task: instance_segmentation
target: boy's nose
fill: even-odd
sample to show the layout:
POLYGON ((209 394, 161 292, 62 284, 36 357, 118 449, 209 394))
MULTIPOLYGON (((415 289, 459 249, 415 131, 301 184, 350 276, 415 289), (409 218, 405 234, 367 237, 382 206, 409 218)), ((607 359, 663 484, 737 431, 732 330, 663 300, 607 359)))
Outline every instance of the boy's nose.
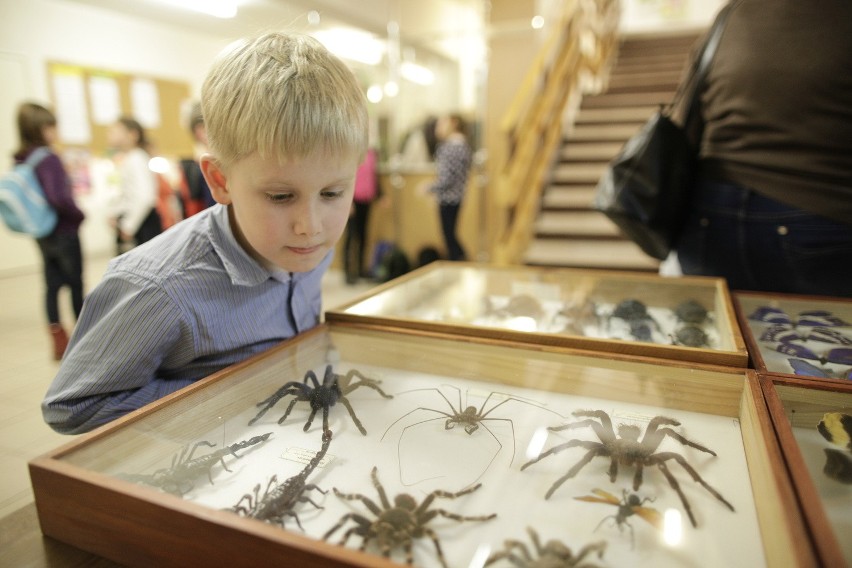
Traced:
POLYGON ((297 234, 310 235, 314 235, 319 233, 321 229, 321 223, 319 213, 315 205, 307 204, 299 211, 296 217, 294 229, 297 234))

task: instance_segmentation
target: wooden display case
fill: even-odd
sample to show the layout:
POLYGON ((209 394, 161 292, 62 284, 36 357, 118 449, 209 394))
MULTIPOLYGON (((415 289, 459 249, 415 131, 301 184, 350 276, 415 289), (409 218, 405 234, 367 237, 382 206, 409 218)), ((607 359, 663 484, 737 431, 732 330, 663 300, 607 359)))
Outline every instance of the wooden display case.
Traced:
MULTIPOLYGON (((389 331, 325 324, 267 352, 207 378, 29 462, 41 527, 46 535, 131 566, 395 566, 406 560, 404 540, 381 528, 363 496, 382 509, 415 501, 427 512, 446 511, 448 515, 422 516, 423 533, 410 529, 412 561, 419 566, 461 566, 479 567, 514 539, 535 555, 531 529, 543 544, 554 538, 597 565, 807 566, 813 562, 812 552, 754 371, 729 368, 697 369, 688 364, 654 364, 507 342, 449 338, 401 329, 389 331), (304 378, 317 375, 317 388, 340 386, 342 395, 330 409, 326 437, 321 407, 312 419, 310 402, 296 400, 304 378), (626 459, 610 479, 609 437, 628 440, 634 432, 646 445, 643 475, 626 459), (265 510, 279 491, 305 500, 265 510), (389 559, 382 559, 380 542, 388 543, 389 559), (379 483, 389 500, 382 505, 379 483), (367 536, 366 552, 357 550, 367 536)), ((488 565, 507 566, 505 559, 488 565)))
POLYGON ((761 381, 771 415, 803 513, 814 539, 822 566, 845 566, 852 565, 852 484, 852 449, 831 442, 819 433, 818 425, 828 413, 852 414, 852 384, 811 379, 763 375, 761 381))
POLYGON ((437 261, 376 288, 346 305, 326 312, 326 321, 376 326, 414 329, 630 355, 744 368, 748 367, 748 355, 735 316, 726 282, 719 278, 695 277, 672 278, 624 272, 526 267, 497 267, 483 264, 437 261), (686 322, 675 314, 689 313, 696 323, 686 322), (679 306, 690 307, 686 302, 694 302, 692 310, 678 311, 679 306))
POLYGON ((746 292, 736 292, 733 296, 738 320, 747 344, 753 367, 759 372, 789 376, 811 377, 832 381, 847 381, 852 378, 852 300, 828 297, 746 292))

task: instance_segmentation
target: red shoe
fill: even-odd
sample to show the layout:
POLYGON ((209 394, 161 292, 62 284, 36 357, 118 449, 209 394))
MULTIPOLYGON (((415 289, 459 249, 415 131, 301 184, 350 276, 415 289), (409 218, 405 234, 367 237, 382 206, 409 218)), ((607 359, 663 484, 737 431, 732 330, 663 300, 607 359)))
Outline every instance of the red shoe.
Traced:
POLYGON ((49 329, 53 342, 53 354, 54 360, 58 361, 61 360, 67 347, 69 340, 67 334, 60 324, 56 323, 57 324, 50 324, 49 329))

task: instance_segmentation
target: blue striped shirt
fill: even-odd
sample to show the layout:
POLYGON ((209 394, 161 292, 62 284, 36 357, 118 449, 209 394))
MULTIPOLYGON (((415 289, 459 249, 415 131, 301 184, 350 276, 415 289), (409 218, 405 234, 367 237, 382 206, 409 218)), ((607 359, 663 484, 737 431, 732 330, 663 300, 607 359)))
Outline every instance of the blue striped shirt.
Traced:
POLYGON ((70 434, 83 433, 141 407, 214 372, 264 350, 318 323, 321 306, 321 279, 331 261, 331 251, 315 270, 304 273, 271 272, 252 259, 236 241, 228 223, 228 208, 218 204, 182 222, 151 241, 112 260, 102 281, 88 296, 60 368, 41 405, 45 421, 57 432, 70 434))

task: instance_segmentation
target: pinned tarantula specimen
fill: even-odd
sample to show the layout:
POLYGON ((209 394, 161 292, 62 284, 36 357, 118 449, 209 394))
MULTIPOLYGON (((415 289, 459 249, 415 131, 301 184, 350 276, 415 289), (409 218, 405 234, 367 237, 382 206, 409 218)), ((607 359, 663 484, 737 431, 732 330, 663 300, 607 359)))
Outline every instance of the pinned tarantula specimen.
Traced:
POLYGON ((672 488, 676 491, 693 526, 697 526, 692 510, 677 480, 669 469, 667 462, 674 459, 697 482, 732 511, 734 507, 717 491, 706 482, 681 454, 674 452, 656 452, 666 436, 686 445, 715 456, 715 452, 695 442, 689 440, 669 426, 680 426, 680 421, 658 415, 650 420, 644 435, 640 440, 641 428, 634 425, 622 424, 618 426, 616 435, 610 416, 602 410, 583 410, 572 413, 578 417, 589 417, 584 420, 549 428, 552 432, 590 427, 600 441, 589 441, 574 439, 543 452, 536 458, 524 464, 521 470, 549 456, 566 449, 579 446, 588 450, 584 457, 565 474, 554 482, 545 495, 546 500, 566 481, 574 476, 594 458, 598 456, 610 458, 609 478, 611 482, 615 482, 619 466, 634 466, 633 491, 638 490, 643 480, 643 469, 648 466, 657 466, 672 488))
POLYGON ((522 568, 595 568, 596 565, 583 561, 591 554, 596 553, 601 559, 606 547, 606 542, 603 541, 586 545, 575 554, 569 547, 562 542, 554 539, 547 541, 543 546, 537 532, 528 526, 527 531, 532 541, 534 549, 534 555, 525 543, 517 540, 508 539, 504 541, 504 548, 489 557, 485 564, 486 567, 501 560, 507 560, 514 566, 522 568))
POLYGON ((311 408, 311 412, 302 430, 308 431, 316 414, 321 410, 323 414, 323 431, 329 431, 328 419, 329 409, 339 401, 346 407, 354 423, 362 434, 366 435, 366 430, 356 415, 347 397, 349 393, 362 386, 373 389, 385 398, 394 398, 387 394, 378 386, 379 381, 366 377, 355 369, 351 370, 345 375, 340 375, 333 372, 332 365, 327 365, 322 383, 320 384, 316 375, 312 369, 307 372, 302 382, 292 381, 286 383, 268 398, 258 403, 258 407, 263 406, 256 416, 247 423, 251 425, 256 422, 281 399, 290 395, 294 396, 278 423, 283 423, 289 415, 297 402, 308 402, 311 408), (353 383, 353 378, 359 379, 353 383))
POLYGON ((356 524, 344 533, 338 544, 343 546, 353 534, 362 538, 361 551, 374 541, 383 557, 389 558, 393 551, 400 548, 404 551, 407 564, 413 564, 413 544, 416 539, 427 537, 433 542, 441 565, 448 568, 436 533, 428 526, 429 522, 439 516, 461 522, 466 521, 485 521, 495 518, 496 514, 477 516, 464 516, 441 509, 429 509, 436 498, 454 499, 471 493, 480 488, 481 483, 455 493, 440 490, 432 491, 419 505, 413 496, 403 493, 396 495, 392 504, 377 476, 377 468, 373 467, 371 474, 372 481, 380 500, 380 505, 362 494, 345 494, 334 488, 334 492, 339 498, 352 501, 357 500, 364 504, 373 516, 356 513, 347 513, 322 537, 325 541, 334 533, 340 529, 350 520, 356 524))

